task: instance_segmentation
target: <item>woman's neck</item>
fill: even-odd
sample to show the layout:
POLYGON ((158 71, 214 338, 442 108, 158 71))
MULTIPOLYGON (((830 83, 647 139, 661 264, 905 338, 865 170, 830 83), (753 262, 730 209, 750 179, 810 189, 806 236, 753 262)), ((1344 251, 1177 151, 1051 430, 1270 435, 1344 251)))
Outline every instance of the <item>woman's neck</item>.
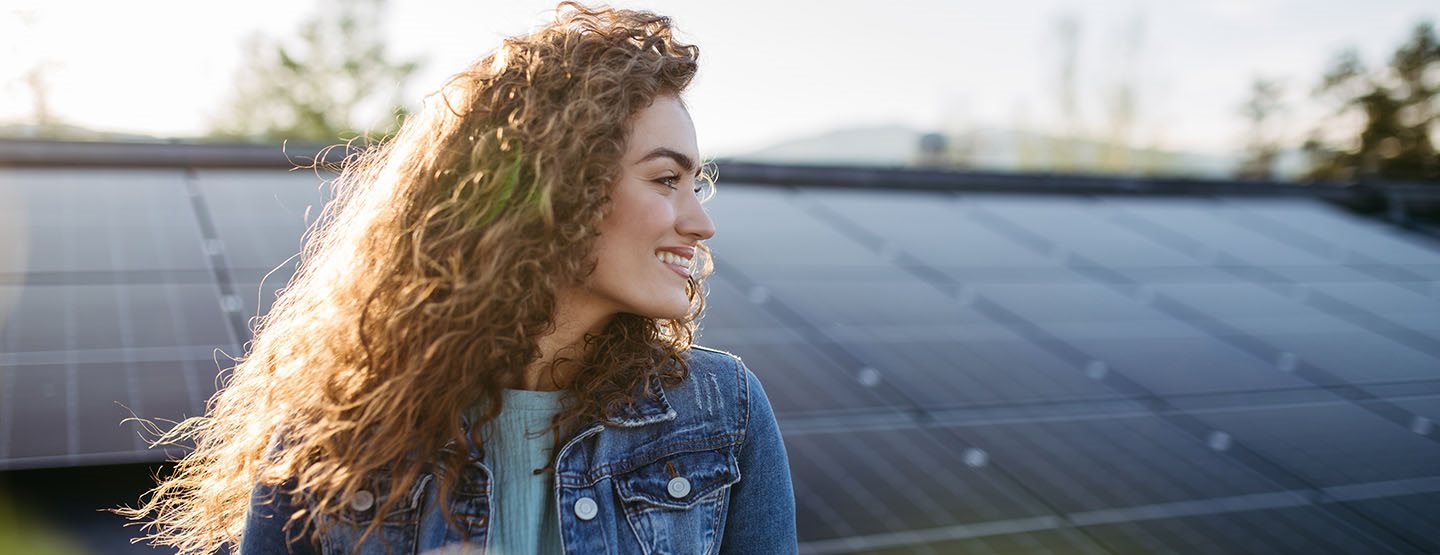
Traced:
POLYGON ((585 297, 574 292, 557 293, 557 305, 554 332, 539 338, 537 342, 541 353, 541 358, 531 363, 525 370, 521 378, 520 388, 528 390, 554 390, 564 388, 573 378, 585 356, 585 335, 598 334, 615 314, 597 302, 585 302, 585 297), (554 363, 561 358, 567 359, 558 365, 554 363))

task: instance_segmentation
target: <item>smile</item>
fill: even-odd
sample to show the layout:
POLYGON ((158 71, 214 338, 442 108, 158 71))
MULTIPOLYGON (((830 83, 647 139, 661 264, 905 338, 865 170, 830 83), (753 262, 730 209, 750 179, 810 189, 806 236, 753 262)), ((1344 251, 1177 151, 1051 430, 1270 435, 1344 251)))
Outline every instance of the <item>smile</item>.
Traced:
POLYGON ((682 276, 689 278, 692 274, 691 267, 692 259, 680 255, 672 252, 662 250, 655 253, 655 257, 673 271, 682 276))

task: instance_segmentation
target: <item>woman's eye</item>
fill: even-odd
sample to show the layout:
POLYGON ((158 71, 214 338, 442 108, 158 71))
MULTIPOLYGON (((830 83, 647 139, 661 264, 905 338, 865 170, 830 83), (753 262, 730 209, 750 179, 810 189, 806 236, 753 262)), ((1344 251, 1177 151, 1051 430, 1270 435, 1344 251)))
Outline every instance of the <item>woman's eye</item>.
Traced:
POLYGON ((655 182, 665 185, 672 189, 676 189, 676 186, 679 181, 679 178, 675 176, 667 176, 656 179, 655 182))

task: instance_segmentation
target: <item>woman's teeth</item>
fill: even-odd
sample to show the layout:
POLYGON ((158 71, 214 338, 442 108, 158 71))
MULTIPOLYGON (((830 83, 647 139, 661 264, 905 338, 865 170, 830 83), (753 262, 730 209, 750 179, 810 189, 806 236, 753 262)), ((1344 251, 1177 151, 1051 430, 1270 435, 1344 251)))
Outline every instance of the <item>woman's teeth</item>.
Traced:
POLYGON ((662 262, 688 268, 690 266, 691 260, 667 251, 656 251, 656 257, 662 262))

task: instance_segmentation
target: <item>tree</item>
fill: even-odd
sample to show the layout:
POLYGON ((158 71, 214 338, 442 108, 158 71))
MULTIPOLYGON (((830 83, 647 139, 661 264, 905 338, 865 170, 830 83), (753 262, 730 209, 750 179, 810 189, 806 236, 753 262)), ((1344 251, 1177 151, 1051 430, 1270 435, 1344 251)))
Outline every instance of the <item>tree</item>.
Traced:
POLYGON ((1284 109, 1281 99, 1283 95, 1283 88, 1277 80, 1262 78, 1257 78, 1252 81, 1250 93, 1246 100, 1240 107, 1240 112, 1248 124, 1248 138, 1246 146, 1246 153, 1236 170, 1237 176, 1247 178, 1269 179, 1274 176, 1274 165, 1279 156, 1281 148, 1274 131, 1275 119, 1284 109))
POLYGON ((1432 23, 1424 21, 1415 27, 1409 39, 1397 49, 1388 66, 1375 70, 1369 70, 1353 49, 1340 53, 1316 90, 1317 96, 1333 98, 1341 105, 1336 116, 1363 120, 1359 133, 1342 146, 1327 142, 1317 129, 1303 147, 1312 157, 1311 177, 1338 179, 1380 178, 1390 180, 1440 182, 1440 163, 1430 136, 1437 123, 1437 104, 1440 100, 1440 43, 1432 23))
POLYGON ((287 44, 254 36, 248 42, 249 60, 237 74, 236 91, 221 116, 211 126, 212 137, 330 142, 365 135, 385 135, 393 132, 406 112, 398 100, 404 82, 419 68, 419 60, 392 60, 384 42, 381 22, 384 0, 330 0, 325 11, 301 23, 298 44, 287 44))

